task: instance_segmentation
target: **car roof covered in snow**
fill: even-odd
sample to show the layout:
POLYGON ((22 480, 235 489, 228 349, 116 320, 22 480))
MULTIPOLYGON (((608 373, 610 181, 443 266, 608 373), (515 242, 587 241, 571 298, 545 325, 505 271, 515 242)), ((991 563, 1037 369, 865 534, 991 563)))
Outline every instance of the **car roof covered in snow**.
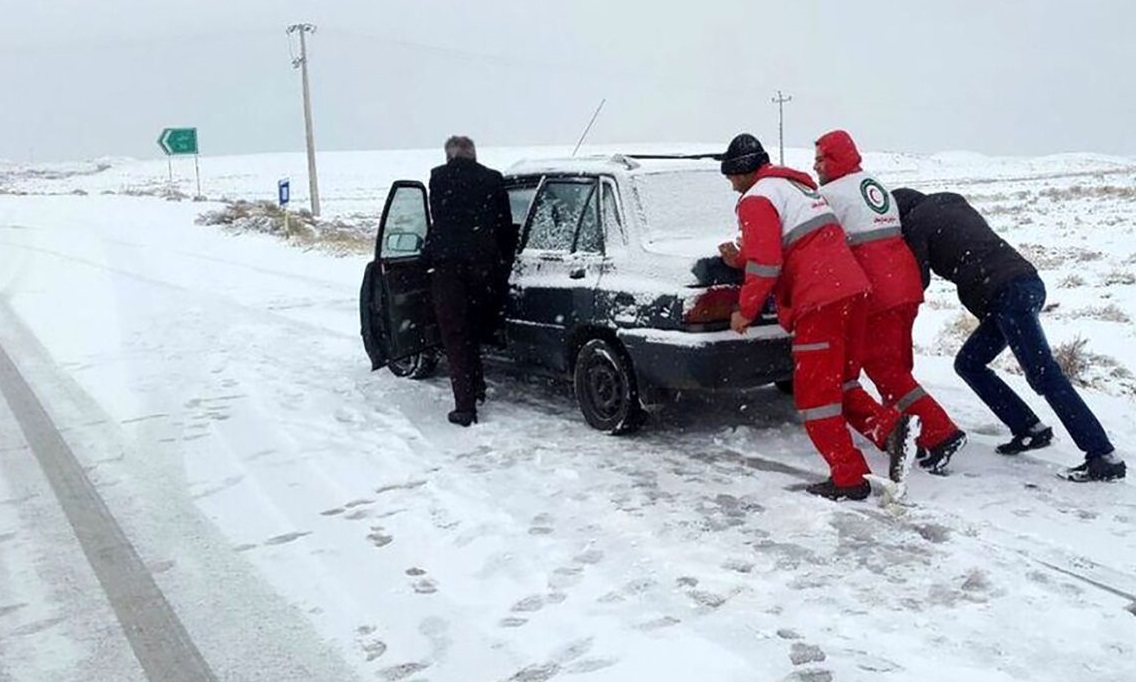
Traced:
POLYGON ((555 173, 578 174, 629 174, 634 175, 682 171, 699 171, 718 170, 720 163, 709 155, 679 155, 669 156, 663 155, 641 156, 618 154, 565 158, 533 159, 526 159, 516 162, 505 170, 504 174, 511 176, 555 173))

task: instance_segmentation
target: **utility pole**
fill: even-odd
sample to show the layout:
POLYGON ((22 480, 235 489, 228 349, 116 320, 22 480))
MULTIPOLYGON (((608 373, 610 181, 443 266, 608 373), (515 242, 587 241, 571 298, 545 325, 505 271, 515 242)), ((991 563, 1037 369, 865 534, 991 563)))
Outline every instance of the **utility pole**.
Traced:
POLYGON ((783 105, 792 100, 792 96, 783 96, 781 91, 778 89, 776 98, 772 99, 773 103, 778 104, 779 110, 779 164, 784 166, 784 124, 783 105))
POLYGON ((314 217, 320 216, 320 209, 311 108, 309 77, 305 35, 309 33, 315 33, 316 29, 314 25, 306 23, 291 24, 287 29, 288 34, 299 32, 300 56, 293 59, 292 66, 301 69, 303 102, 304 111, 311 211, 314 217))

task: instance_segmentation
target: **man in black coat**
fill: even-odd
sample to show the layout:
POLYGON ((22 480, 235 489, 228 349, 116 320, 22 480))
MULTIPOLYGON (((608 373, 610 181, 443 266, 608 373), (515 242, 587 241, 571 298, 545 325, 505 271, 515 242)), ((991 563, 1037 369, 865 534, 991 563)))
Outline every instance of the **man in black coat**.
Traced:
POLYGON ((1013 440, 997 447, 998 453, 1011 455, 1049 445, 1054 433, 988 365, 1008 346, 1020 364, 1031 387, 1046 399, 1086 458, 1083 464, 1065 471, 1066 479, 1079 482, 1125 478, 1126 464, 1115 451, 1101 425, 1056 363, 1038 319, 1046 297, 1045 287, 1032 264, 993 231, 985 220, 961 195, 950 193, 925 194, 904 187, 893 191, 900 213, 903 234, 921 267, 924 289, 929 285, 931 271, 957 285, 960 302, 981 321, 955 357, 954 369, 1011 431, 1013 440))
POLYGON ((423 250, 423 257, 431 268, 431 283, 434 306, 449 366, 456 408, 447 415, 451 423, 467 426, 477 421, 476 402, 484 400, 486 391, 480 353, 480 343, 491 338, 504 303, 505 289, 517 242, 508 196, 501 173, 477 163, 474 142, 468 138, 454 136, 445 143, 447 163, 432 170, 429 186, 429 200, 433 223, 423 250))

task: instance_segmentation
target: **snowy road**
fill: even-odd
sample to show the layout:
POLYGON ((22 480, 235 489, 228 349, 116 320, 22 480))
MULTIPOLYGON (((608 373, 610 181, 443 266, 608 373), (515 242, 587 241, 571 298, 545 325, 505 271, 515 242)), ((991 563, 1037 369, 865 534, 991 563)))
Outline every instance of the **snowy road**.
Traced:
MULTIPOLYGON (((1054 478, 1057 466, 1079 458, 1066 437, 1039 458, 1001 459, 991 449, 1005 434, 953 377, 946 358, 920 357, 920 373, 974 438, 948 478, 914 475, 911 508, 899 519, 869 504, 831 504, 792 488, 822 470, 784 398, 772 389, 741 399, 691 400, 664 410, 639 437, 615 439, 588 430, 565 389, 497 370, 482 424, 464 431, 444 423, 450 397, 445 378, 411 383, 368 371, 357 332, 356 296, 363 260, 303 253, 266 237, 226 235, 191 224, 202 207, 143 198, 0 196, 0 344, 55 424, 96 493, 213 675, 222 680, 595 680, 1130 680, 1136 677, 1136 497, 1131 483, 1077 487, 1054 478)), ((123 630, 113 590, 104 590, 44 469, 8 404, 0 404, 0 681, 152 680, 123 630)), ((1112 434, 1130 444, 1136 434, 1129 398, 1091 394, 1112 434)))

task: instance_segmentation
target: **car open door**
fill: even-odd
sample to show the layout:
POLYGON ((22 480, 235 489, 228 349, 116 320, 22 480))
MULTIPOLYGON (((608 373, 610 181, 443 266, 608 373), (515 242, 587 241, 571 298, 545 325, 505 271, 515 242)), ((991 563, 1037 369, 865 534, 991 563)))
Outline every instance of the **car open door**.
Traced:
POLYGON ((422 257, 422 251, 430 226, 427 191, 422 183, 415 181, 396 181, 389 191, 379 226, 373 261, 367 265, 360 294, 361 331, 366 350, 374 370, 440 346, 440 336, 434 315, 430 289, 430 277, 422 257))

